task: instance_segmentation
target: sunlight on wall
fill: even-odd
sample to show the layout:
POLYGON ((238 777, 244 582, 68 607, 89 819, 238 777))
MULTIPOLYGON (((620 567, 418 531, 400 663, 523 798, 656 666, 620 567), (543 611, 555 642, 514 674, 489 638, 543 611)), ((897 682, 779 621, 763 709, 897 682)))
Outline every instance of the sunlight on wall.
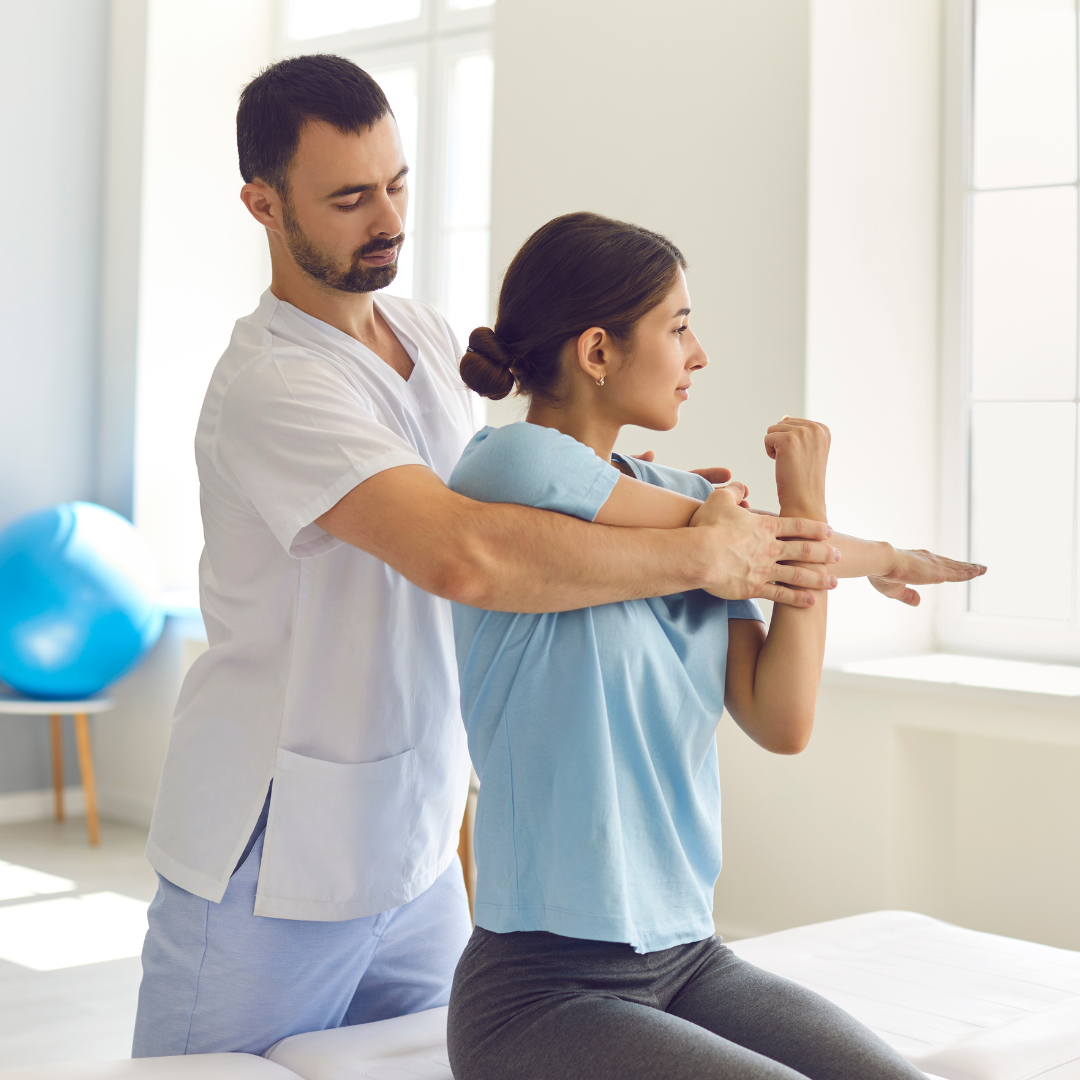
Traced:
POLYGON ((239 89, 269 60, 271 27, 263 0, 245 0, 223 5, 203 0, 176 5, 150 0, 148 20, 139 315, 134 519, 157 557, 164 590, 181 590, 194 587, 202 535, 197 478, 192 447, 199 411, 211 371, 228 342, 236 318, 254 309, 268 280, 264 233, 242 207, 235 141, 235 112, 239 89))

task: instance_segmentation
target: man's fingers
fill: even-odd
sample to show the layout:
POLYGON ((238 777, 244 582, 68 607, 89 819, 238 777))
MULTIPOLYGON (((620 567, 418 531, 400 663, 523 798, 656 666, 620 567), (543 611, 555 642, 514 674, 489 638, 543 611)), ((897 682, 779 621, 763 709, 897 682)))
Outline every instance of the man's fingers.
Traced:
POLYGON ((764 599, 798 608, 805 608, 813 606, 816 601, 813 593, 801 590, 788 588, 776 583, 765 583, 757 594, 755 598, 764 599))
POLYGON ((833 564, 840 561, 840 552, 830 544, 817 540, 782 540, 780 552, 777 556, 777 561, 791 561, 801 563, 833 564))
POLYGON ((720 467, 702 468, 690 471, 703 477, 710 483, 714 485, 726 483, 732 479, 732 473, 730 469, 720 467))
POLYGON ((824 540, 831 536, 833 531, 827 523, 805 518, 773 518, 776 536, 783 538, 794 537, 816 540, 824 540))
POLYGON ((652 451, 646 451, 636 455, 633 455, 636 459, 652 463, 655 458, 655 453, 652 451))
POLYGON ((773 576, 775 581, 794 586, 800 589, 825 590, 836 586, 837 579, 827 571, 812 565, 778 565, 773 576))

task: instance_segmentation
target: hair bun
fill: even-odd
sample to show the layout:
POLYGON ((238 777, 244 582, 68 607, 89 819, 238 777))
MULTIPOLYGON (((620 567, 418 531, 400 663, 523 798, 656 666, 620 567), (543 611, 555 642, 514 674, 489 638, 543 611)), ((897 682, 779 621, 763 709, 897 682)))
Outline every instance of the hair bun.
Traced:
POLYGON ((459 369, 463 380, 467 386, 482 396, 495 400, 503 399, 514 389, 515 379, 511 369, 513 358, 493 331, 487 327, 478 327, 470 334, 468 347, 461 361, 459 369))

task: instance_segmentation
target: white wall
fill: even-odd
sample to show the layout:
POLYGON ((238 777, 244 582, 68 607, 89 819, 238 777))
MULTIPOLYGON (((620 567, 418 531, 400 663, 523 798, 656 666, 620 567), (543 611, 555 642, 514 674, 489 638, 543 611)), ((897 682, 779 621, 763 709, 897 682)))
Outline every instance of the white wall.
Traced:
POLYGON ((59 501, 94 495, 95 406, 98 353, 98 323, 107 9, 105 0, 41 0, 32 4, 5 0, 0 3, 0 98, 7 103, 4 116, 5 166, 0 172, 0 202, 5 208, 0 225, 0 314, 3 391, 0 395, 0 526, 26 511, 59 501))
MULTIPOLYGON (((729 464, 748 479, 760 504, 770 483, 768 464, 758 450, 765 425, 783 412, 805 412, 830 424, 834 435, 829 488, 830 518, 839 528, 909 546, 935 546, 941 13, 939 0, 844 0, 759 4, 683 0, 666 6, 627 3, 613 20, 608 5, 498 0, 492 267, 500 270, 530 231, 556 213, 585 208, 622 216, 668 233, 688 253, 695 326, 713 355, 677 430, 668 436, 631 437, 629 450, 651 446, 672 465, 729 464)), ((806 753, 791 759, 765 754, 725 718, 718 737, 724 798, 725 867, 717 889, 716 920, 723 930, 759 932, 890 906, 907 906, 982 929, 1080 948, 1080 846, 1073 828, 1080 806, 1071 778, 1080 766, 1080 732, 1067 706, 1049 727, 1039 718, 1050 706, 1036 698, 926 688, 905 694, 884 680, 829 678, 820 697, 816 732, 806 753)), ((832 662, 932 648, 932 590, 917 612, 881 598, 864 583, 845 583, 830 601, 830 658, 832 662)), ((496 423, 515 413, 497 405, 496 423)))
MULTIPOLYGON (((935 547, 937 534, 938 299, 942 19, 939 0, 814 0, 811 28, 811 74, 807 366, 807 411, 833 430, 828 489, 830 521, 839 529, 909 547, 935 547)), ((882 600, 866 583, 844 583, 830 601, 829 662, 923 651, 932 647, 935 590, 927 590, 918 612, 882 600)))
MULTIPOLYGON (((102 189, 107 19, 107 0, 0 0, 0 98, 4 103, 4 166, 0 171, 0 336, 0 529, 25 512, 56 502, 94 498, 101 242, 100 205, 102 189)), ((0 720, 0 793, 27 790, 49 783, 46 725, 20 717, 0 720)))
MULTIPOLYGON (((698 376, 679 428, 668 434, 629 432, 619 446, 632 452, 652 448, 664 462, 684 468, 724 463, 749 483, 759 505, 775 507, 771 468, 761 443, 766 427, 785 413, 800 415, 804 407, 807 175, 808 13, 806 0, 775 0, 765 5, 732 0, 677 0, 659 7, 648 0, 628 0, 618 6, 574 0, 499 0, 496 8, 492 258, 494 288, 515 251, 535 228, 562 212, 593 210, 656 229, 672 238, 688 257, 694 328, 710 355, 710 367, 698 376)), ((491 407, 493 423, 515 415, 514 405, 491 407)))

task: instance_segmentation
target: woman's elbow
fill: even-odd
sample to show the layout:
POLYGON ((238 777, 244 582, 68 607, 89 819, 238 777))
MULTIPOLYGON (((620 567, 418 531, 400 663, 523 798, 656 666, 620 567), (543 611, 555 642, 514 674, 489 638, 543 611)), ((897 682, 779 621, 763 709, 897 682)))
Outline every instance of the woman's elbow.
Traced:
POLYGON ((811 712, 808 716, 790 717, 783 727, 770 733, 770 737, 765 745, 766 749, 775 754, 787 756, 794 756, 804 751, 809 744, 815 716, 811 712))

